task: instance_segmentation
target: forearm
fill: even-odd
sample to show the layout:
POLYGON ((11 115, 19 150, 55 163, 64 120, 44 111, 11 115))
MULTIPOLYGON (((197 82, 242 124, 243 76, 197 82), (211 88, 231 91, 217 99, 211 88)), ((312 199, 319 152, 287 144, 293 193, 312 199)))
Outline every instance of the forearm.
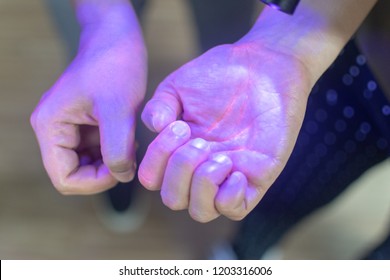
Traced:
POLYGON ((122 45, 131 45, 133 50, 139 49, 139 51, 146 55, 141 29, 134 11, 129 0, 73 0, 72 1, 81 29, 80 48, 86 48, 96 46, 100 48, 110 47, 115 43, 119 43, 122 45))
POLYGON ((249 42, 262 45, 281 53, 294 56, 302 62, 306 67, 310 75, 310 80, 313 85, 334 60, 340 51, 351 37, 374 5, 377 0, 329 0, 325 1, 321 0, 302 0, 293 16, 287 15, 268 7, 264 9, 251 31, 240 42, 249 42))

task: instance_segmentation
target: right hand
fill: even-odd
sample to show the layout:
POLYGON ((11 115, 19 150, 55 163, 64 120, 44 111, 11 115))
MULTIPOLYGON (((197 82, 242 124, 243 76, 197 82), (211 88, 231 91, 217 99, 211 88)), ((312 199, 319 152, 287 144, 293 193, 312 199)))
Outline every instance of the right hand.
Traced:
POLYGON ((45 168, 52 182, 59 192, 63 194, 91 194, 100 192, 114 186, 118 181, 127 182, 133 180, 136 170, 134 133, 135 135, 136 112, 144 97, 146 89, 146 73, 147 69, 146 54, 141 35, 131 37, 124 32, 123 37, 113 39, 112 33, 104 32, 105 36, 98 32, 98 36, 84 37, 78 55, 50 90, 45 93, 31 116, 31 123, 39 143, 45 168))

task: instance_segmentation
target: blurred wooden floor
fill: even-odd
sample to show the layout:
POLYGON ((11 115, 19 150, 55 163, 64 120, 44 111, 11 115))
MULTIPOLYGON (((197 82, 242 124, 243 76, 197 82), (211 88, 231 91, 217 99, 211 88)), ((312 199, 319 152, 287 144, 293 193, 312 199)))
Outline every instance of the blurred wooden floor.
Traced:
MULTIPOLYGON (((61 197, 52 187, 42 167, 38 148, 29 123, 29 116, 41 95, 55 80, 65 66, 65 52, 42 1, 0 0, 0 216, 0 259, 185 259, 202 258, 210 245, 218 236, 230 236, 232 225, 223 219, 205 226, 189 220, 186 213, 173 213, 161 205, 158 194, 142 191, 142 195, 149 198, 152 206, 146 224, 139 230, 130 234, 115 234, 106 229, 96 216, 91 197, 61 197)), ((350 191, 331 206, 310 217, 300 225, 281 243, 286 258, 323 259, 343 259, 356 257, 381 236, 388 225, 390 193, 390 163, 386 162, 374 170, 352 187, 350 191)), ((151 90, 168 73, 196 54, 196 47, 185 4, 179 0, 153 1, 148 10, 145 20, 145 34, 150 50, 150 86, 151 90), (163 34, 173 34, 182 40, 174 41, 163 34)))

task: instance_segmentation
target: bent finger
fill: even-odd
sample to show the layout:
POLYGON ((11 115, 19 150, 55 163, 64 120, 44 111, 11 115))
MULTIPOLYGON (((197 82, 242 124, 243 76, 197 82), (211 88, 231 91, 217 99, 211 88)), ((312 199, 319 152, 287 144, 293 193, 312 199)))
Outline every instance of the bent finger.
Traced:
POLYGON ((159 190, 161 187, 168 161, 173 152, 188 141, 190 137, 190 128, 184 121, 175 121, 163 130, 149 146, 141 163, 138 172, 139 180, 144 187, 150 190, 159 190))
POLYGON ((246 215, 247 211, 245 200, 245 194, 248 184, 245 175, 240 172, 236 171, 231 174, 230 176, 223 184, 220 188, 216 197, 215 202, 216 208, 221 215, 223 215, 232 220, 240 220, 246 215))
POLYGON ((187 209, 189 204, 190 191, 191 181, 195 170, 199 164, 206 160, 209 154, 209 146, 208 142, 200 138, 197 138, 189 141, 174 152, 170 158, 165 172, 161 190, 161 196, 164 204, 173 210, 180 210, 187 209))
POLYGON ((119 114, 111 109, 104 109, 99 112, 99 122, 100 134, 101 150, 103 161, 110 171, 113 177, 114 177, 121 182, 129 182, 134 178, 136 170, 135 141, 135 118, 133 113, 129 112, 119 114))
POLYGON ((82 195, 99 193, 112 187, 117 183, 116 179, 111 175, 107 167, 102 162, 98 163, 82 165, 78 153, 72 148, 66 147, 57 144, 53 144, 50 140, 51 139, 41 138, 38 141, 41 148, 42 159, 46 170, 54 186, 60 193, 68 195, 75 194, 82 195))
POLYGON ((209 160, 200 165, 196 170, 193 177, 191 188, 189 211, 192 218, 197 221, 204 223, 208 222, 216 218, 220 215, 216 208, 214 203, 219 187, 228 176, 232 169, 232 161, 225 155, 219 154, 214 156, 209 160))

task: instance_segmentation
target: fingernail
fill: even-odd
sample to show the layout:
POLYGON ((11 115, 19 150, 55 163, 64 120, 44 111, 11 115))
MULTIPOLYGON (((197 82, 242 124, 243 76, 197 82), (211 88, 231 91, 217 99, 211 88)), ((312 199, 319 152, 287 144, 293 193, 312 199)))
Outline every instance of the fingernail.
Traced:
POLYGON ((152 125, 154 130, 157 132, 160 130, 160 122, 158 117, 156 116, 152 116, 151 119, 152 125))
POLYGON ((201 138, 197 138, 193 140, 192 139, 191 145, 196 148, 201 150, 205 150, 208 146, 208 142, 201 138))
POLYGON ((170 107, 166 106, 162 106, 158 112, 154 112, 152 116, 151 117, 151 123, 153 127, 156 132, 160 132, 162 130, 169 124, 174 121, 175 121, 175 114, 170 107))
POLYGON ((181 121, 177 121, 172 124, 171 129, 174 134, 179 137, 183 137, 187 135, 188 133, 188 125, 181 121))
POLYGON ((241 178, 241 177, 238 173, 234 172, 236 173, 232 173, 229 179, 230 183, 233 184, 238 184, 240 182, 241 178))
POLYGON ((230 160, 229 157, 223 154, 216 154, 218 155, 214 155, 212 158, 213 161, 223 164, 221 163, 225 163, 229 161, 230 160))

